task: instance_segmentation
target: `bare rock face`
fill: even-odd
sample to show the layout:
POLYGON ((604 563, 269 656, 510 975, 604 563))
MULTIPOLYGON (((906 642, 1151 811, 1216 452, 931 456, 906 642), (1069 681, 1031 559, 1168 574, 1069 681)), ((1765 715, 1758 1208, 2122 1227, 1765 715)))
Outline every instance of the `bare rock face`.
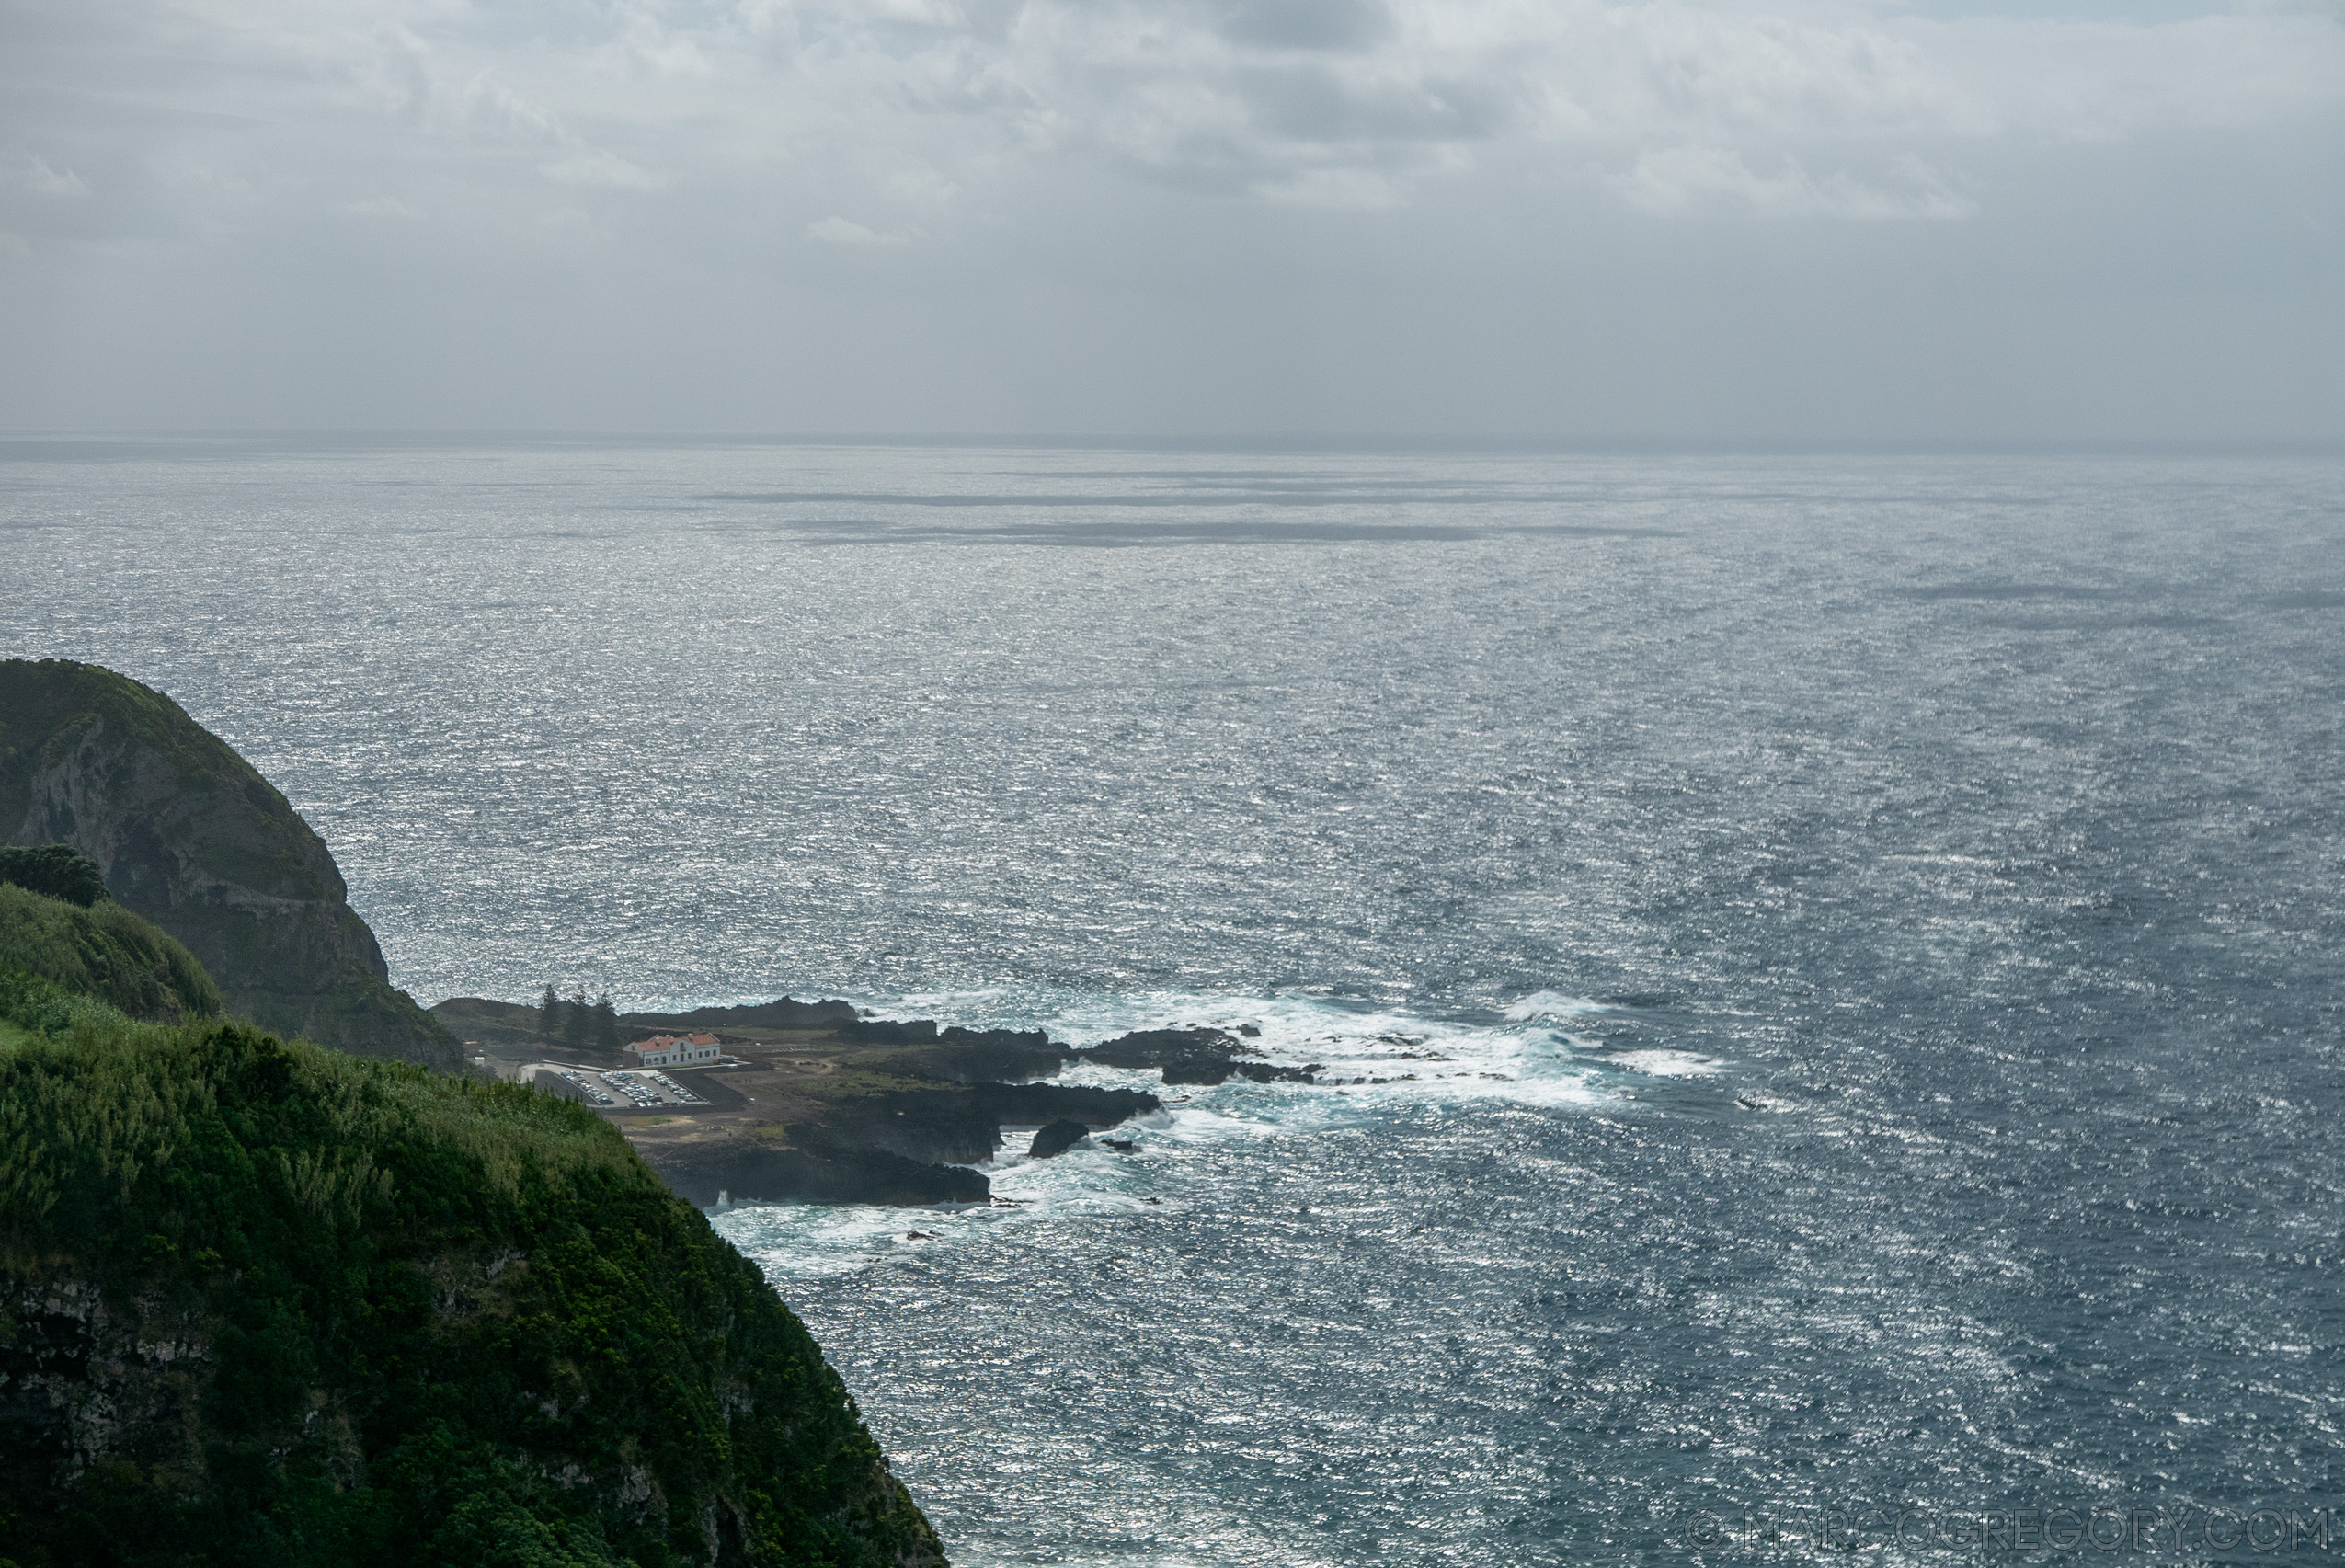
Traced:
POLYGON ((338 1049, 452 1069, 462 1059, 454 1038, 404 992, 392 990, 378 943, 363 920, 348 906, 346 884, 324 841, 251 765, 160 693, 103 668, 61 660, 0 660, 0 840, 23 845, 68 842, 98 864, 112 898, 180 940, 218 983, 230 1009, 280 1035, 300 1034, 338 1049))
POLYGON ((1240 1036, 1259 1037, 1260 1030, 1244 1024, 1236 1036, 1209 1026, 1136 1031, 1073 1054, 1078 1059, 1129 1070, 1160 1069, 1164 1084, 1218 1086, 1235 1075, 1258 1082, 1317 1082, 1318 1063, 1299 1069, 1240 1059, 1261 1054, 1240 1036))
POLYGON ((1028 1157, 1037 1159, 1053 1157, 1072 1148, 1089 1135, 1090 1129, 1084 1123, 1070 1120, 1060 1120, 1046 1125, 1035 1133, 1027 1150, 1028 1157))

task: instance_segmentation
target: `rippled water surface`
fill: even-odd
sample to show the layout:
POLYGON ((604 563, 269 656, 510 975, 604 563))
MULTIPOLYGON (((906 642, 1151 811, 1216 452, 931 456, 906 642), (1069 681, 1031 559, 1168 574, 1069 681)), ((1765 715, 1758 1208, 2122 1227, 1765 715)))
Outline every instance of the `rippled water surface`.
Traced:
POLYGON ((328 838, 401 982, 423 998, 608 985, 626 1005, 828 994, 945 1021, 1041 1024, 1077 1041, 1164 1022, 1253 1024, 1272 1055, 1385 1084, 1201 1089, 1111 1149, 998 1171, 1023 1207, 954 1215, 755 1207, 718 1219, 810 1322, 960 1563, 1274 1564, 1805 1561, 1838 1510, 1916 1511, 1871 1560, 1947 1561, 1949 1523, 1981 1510, 2345 1505, 2339 1117, 2345 937, 2345 464, 2312 460, 1657 459, 690 445, 150 442, 0 447, 0 635, 9 651, 97 659, 161 687, 255 761, 328 838))

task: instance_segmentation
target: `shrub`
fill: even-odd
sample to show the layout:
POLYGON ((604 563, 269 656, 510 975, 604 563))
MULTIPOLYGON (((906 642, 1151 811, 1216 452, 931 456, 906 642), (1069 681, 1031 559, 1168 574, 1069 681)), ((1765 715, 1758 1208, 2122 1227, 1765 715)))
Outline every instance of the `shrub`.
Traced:
POLYGON ((0 847, 0 883, 8 883, 85 908, 89 907, 109 897, 102 873, 94 862, 69 844, 59 842, 35 847, 0 847))

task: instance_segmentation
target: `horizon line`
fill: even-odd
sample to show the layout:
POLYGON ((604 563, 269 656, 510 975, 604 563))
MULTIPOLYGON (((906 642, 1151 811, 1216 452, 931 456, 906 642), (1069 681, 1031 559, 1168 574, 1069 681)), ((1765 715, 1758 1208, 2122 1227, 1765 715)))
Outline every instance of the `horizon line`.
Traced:
POLYGON ((0 458, 11 448, 54 445, 97 446, 139 442, 271 442, 380 446, 420 443, 437 445, 834 446, 1024 450, 1389 453, 1439 452, 1540 455, 1757 456, 1956 456, 2345 457, 2345 438, 1885 437, 1711 437, 1289 431, 1241 433, 1104 432, 657 430, 570 427, 283 427, 0 428, 0 458))

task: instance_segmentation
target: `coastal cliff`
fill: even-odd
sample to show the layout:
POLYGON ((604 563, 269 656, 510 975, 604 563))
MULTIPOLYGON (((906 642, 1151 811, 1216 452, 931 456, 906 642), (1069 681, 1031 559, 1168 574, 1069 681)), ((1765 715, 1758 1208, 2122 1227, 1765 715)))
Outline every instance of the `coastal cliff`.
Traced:
POLYGON ((104 668, 70 661, 0 659, 0 843, 71 845, 97 865, 111 898, 184 944, 217 984, 229 1010, 282 1036, 301 1035, 342 1050, 453 1070, 462 1059, 453 1037, 404 992, 393 989, 375 935, 348 903, 345 882, 325 843, 257 770, 161 693, 104 668))
POLYGON ((93 1564, 478 1565, 695 1564, 942 1568, 943 1552, 804 1328, 748 1262, 660 1184, 608 1122, 548 1094, 287 1044, 237 1021, 146 1025, 18 969, 0 970, 0 1553, 22 1568, 93 1564))

